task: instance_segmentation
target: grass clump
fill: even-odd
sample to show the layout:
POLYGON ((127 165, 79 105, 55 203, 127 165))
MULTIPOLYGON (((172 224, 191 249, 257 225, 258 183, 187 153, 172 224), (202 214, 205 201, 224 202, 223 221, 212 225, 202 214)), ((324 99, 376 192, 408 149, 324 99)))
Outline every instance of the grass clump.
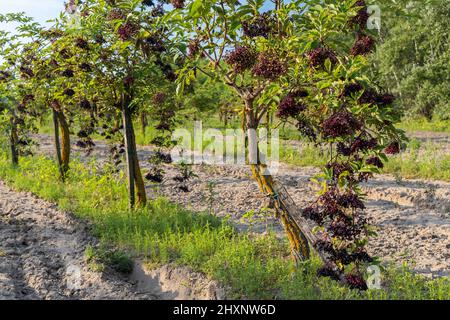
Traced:
POLYGON ((108 268, 124 274, 129 274, 133 272, 134 264, 132 259, 128 256, 126 252, 105 246, 100 246, 99 248, 95 248, 89 244, 85 251, 85 259, 88 264, 92 270, 101 272, 108 268))

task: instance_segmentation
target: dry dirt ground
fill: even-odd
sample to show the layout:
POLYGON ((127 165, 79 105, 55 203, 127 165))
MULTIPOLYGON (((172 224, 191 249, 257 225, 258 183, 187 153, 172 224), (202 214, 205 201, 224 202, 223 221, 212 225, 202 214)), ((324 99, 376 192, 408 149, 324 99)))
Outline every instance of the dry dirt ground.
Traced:
MULTIPOLYGON (((28 193, 14 192, 0 182, 0 299, 220 299, 225 297, 224 291, 214 282, 185 268, 164 267, 156 270, 146 270, 142 263, 136 261, 135 270, 129 278, 110 271, 102 273, 92 272, 84 260, 84 251, 88 245, 96 245, 96 240, 89 235, 88 227, 70 214, 58 211, 55 206, 28 193)), ((432 276, 450 275, 450 183, 434 181, 406 180, 399 182, 389 175, 381 175, 364 185, 367 196, 367 214, 377 228, 379 236, 371 240, 369 247, 370 252, 386 261, 398 263, 408 262, 416 272, 432 276)), ((247 168, 241 166, 225 165, 219 166, 202 164, 192 167, 197 176, 189 185, 191 190, 187 193, 180 191, 172 178, 179 174, 172 165, 165 166, 166 179, 159 188, 148 184, 148 192, 151 197, 162 195, 195 211, 208 211, 218 216, 228 216, 239 230, 262 233, 270 229, 283 236, 283 230, 277 221, 265 214, 266 197, 261 195, 247 168), (247 212, 255 212, 252 219, 242 218, 247 212)), ((317 171, 313 168, 297 168, 281 165, 276 177, 284 184, 299 207, 303 207, 314 197, 315 187, 309 180, 317 171)), ((109 147, 99 140, 94 152, 88 157, 74 146, 74 156, 84 161, 97 159, 99 167, 107 160, 109 147)), ((51 156, 53 152, 53 140, 48 136, 40 135, 40 153, 51 156)), ((151 147, 140 147, 139 155, 144 172, 149 168, 148 159, 152 152, 151 147)))
POLYGON ((133 273, 129 276, 120 275, 112 271, 98 272, 91 271, 84 258, 84 253, 88 245, 96 246, 97 242, 90 235, 88 226, 71 215, 57 210, 55 206, 28 193, 13 191, 0 181, 0 299, 18 299, 22 300, 37 299, 98 299, 102 300, 143 299, 147 300, 168 299, 224 299, 224 291, 214 282, 185 268, 162 267, 151 271, 146 270, 142 263, 136 261, 133 273))

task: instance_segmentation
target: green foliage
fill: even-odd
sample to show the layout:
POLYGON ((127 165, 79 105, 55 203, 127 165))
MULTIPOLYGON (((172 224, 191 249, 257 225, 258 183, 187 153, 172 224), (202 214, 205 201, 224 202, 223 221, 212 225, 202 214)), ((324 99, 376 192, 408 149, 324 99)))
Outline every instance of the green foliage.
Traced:
POLYGON ((417 115, 445 120, 450 118, 450 66, 448 62, 450 58, 450 46, 448 29, 450 29, 450 3, 446 0, 439 0, 426 3, 420 1, 407 3, 404 1, 394 4, 390 1, 382 1, 382 12, 391 12, 392 6, 399 10, 408 11, 403 15, 383 15, 382 19, 384 31, 383 40, 378 47, 373 62, 373 72, 379 77, 381 85, 388 87, 401 98, 400 102, 408 112, 409 116, 416 117, 417 115))

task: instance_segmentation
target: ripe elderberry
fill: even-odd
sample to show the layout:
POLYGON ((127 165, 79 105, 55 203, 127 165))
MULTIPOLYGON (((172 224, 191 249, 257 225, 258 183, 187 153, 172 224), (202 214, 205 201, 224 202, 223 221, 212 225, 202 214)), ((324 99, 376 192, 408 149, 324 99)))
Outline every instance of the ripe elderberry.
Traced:
POLYGON ((107 18, 108 21, 123 20, 127 19, 125 14, 122 10, 115 8, 108 13, 107 18))
POLYGON ((317 136, 316 132, 313 127, 309 122, 304 119, 301 119, 297 122, 296 127, 299 131, 302 134, 308 138, 313 141, 315 141, 317 140, 317 136))
POLYGON ((128 21, 120 26, 117 31, 119 37, 122 41, 126 41, 129 40, 137 34, 139 30, 139 26, 136 24, 130 21, 128 21))
POLYGON ((251 37, 249 38, 262 37, 266 38, 271 34, 273 29, 274 19, 271 17, 270 12, 266 12, 265 14, 259 15, 250 21, 246 21, 242 22, 243 32, 244 36, 251 37))
POLYGON ((376 166, 374 167, 383 168, 384 166, 384 165, 382 161, 379 157, 374 156, 366 160, 366 164, 376 166))
POLYGON ((336 281, 339 281, 340 279, 340 275, 338 271, 330 265, 325 265, 317 270, 317 276, 324 277, 328 277, 336 281))
POLYGON ((255 65, 257 57, 257 53, 253 50, 244 46, 240 46, 235 48, 236 49, 228 54, 225 59, 226 63, 230 65, 233 69, 235 73, 241 73, 251 68, 255 65))
POLYGON ((341 95, 341 97, 349 97, 356 93, 357 93, 363 90, 364 89, 362 85, 358 83, 351 83, 346 85, 341 95))
POLYGON ((257 64, 253 67, 252 72, 255 76, 261 77, 272 81, 277 79, 284 74, 287 70, 286 63, 281 60, 278 56, 270 52, 263 52, 259 54, 257 64))
POLYGON ((74 77, 74 71, 70 69, 67 69, 65 70, 60 74, 65 77, 70 78, 74 77))
POLYGON ((346 283, 350 288, 359 290, 364 291, 368 289, 366 282, 362 276, 358 273, 351 273, 345 275, 345 279, 346 283))
POLYGON ((373 89, 369 88, 365 90, 361 96, 358 101, 359 104, 372 104, 376 103, 377 99, 377 94, 373 89))
POLYGON ((325 63, 325 62, 328 58, 330 60, 332 64, 336 64, 338 61, 336 56, 334 52, 329 49, 321 47, 319 47, 309 52, 307 55, 309 59, 311 67, 323 67, 325 63))
POLYGON ((154 104, 158 105, 162 105, 166 100, 167 96, 164 92, 159 92, 155 94, 152 99, 154 104))
POLYGON ((87 63, 83 63, 81 64, 80 64, 79 68, 84 71, 89 72, 93 71, 92 70, 91 66, 89 66, 91 65, 87 63))
POLYGON ((310 206, 302 210, 302 214, 304 218, 311 220, 315 222, 320 225, 324 224, 323 223, 323 217, 318 209, 318 208, 310 206))
POLYGON ((389 93, 385 93, 385 94, 380 95, 376 97, 376 104, 381 106, 385 106, 390 105, 395 102, 395 96, 389 93))
POLYGON ((353 134, 353 133, 361 128, 360 122, 354 118, 352 114, 347 111, 341 111, 334 114, 322 123, 322 129, 324 137, 329 138, 334 138, 341 137, 353 134))
POLYGON ((91 105, 89 101, 85 98, 80 101, 80 108, 84 110, 89 110, 91 109, 91 105))
POLYGON ((89 48, 89 45, 87 41, 85 39, 81 38, 77 38, 76 41, 76 46, 81 49, 86 50, 90 49, 89 48))
POLYGON ((360 36, 356 41, 350 51, 350 54, 353 56, 362 55, 366 55, 373 51, 375 43, 375 41, 372 37, 368 36, 360 36))
POLYGON ((200 43, 199 39, 192 39, 194 40, 190 40, 188 46, 188 55, 190 58, 194 58, 199 53, 200 49, 200 43))
POLYGON ((75 91, 73 90, 74 89, 68 88, 64 90, 63 93, 65 95, 71 97, 75 95, 75 91))
POLYGON ((289 94, 283 98, 278 107, 277 116, 282 119, 286 119, 289 117, 295 117, 298 115, 307 108, 305 104, 299 101, 298 102, 298 97, 296 93, 294 92, 289 94))
POLYGON ((151 0, 143 0, 142 3, 145 7, 146 6, 150 7, 154 5, 154 2, 151 0))
POLYGON ((384 152, 387 154, 391 155, 398 154, 400 151, 400 146, 398 142, 392 142, 385 148, 384 152))
POLYGON ((172 0, 170 1, 174 8, 176 9, 180 9, 184 8, 184 0, 172 0))
POLYGON ((356 25, 360 27, 360 29, 365 29, 367 25, 367 22, 370 16, 369 15, 367 11, 367 6, 364 0, 358 0, 355 4, 356 7, 361 7, 358 12, 357 15, 350 20, 350 24, 354 26, 356 25))

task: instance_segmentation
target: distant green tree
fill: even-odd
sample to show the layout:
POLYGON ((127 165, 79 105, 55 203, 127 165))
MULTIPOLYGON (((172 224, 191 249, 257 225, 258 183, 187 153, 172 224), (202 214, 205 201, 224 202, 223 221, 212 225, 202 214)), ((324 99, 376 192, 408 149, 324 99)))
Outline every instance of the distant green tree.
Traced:
POLYGON ((450 119, 450 65, 449 61, 450 57, 449 35, 450 25, 450 0, 435 0, 433 1, 381 1, 382 23, 382 40, 379 44, 373 59, 373 72, 377 74, 381 86, 389 88, 400 97, 400 101, 407 112, 407 115, 422 116, 427 118, 450 119))

